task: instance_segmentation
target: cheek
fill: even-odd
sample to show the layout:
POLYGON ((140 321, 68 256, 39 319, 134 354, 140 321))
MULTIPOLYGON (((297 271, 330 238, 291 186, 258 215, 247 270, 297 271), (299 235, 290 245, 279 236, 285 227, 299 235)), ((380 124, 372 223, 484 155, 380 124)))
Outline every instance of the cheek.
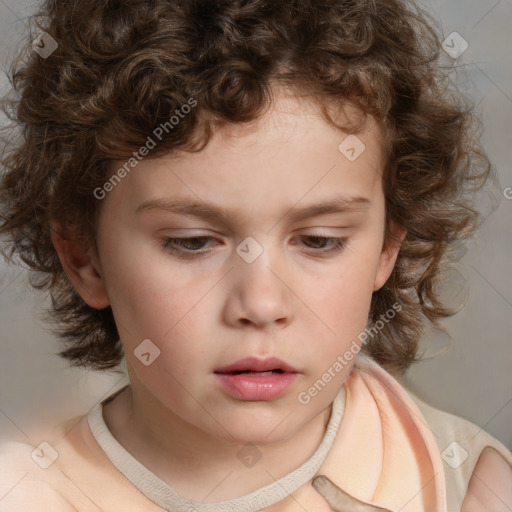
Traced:
POLYGON ((330 320, 330 324, 335 332, 345 338, 348 334, 352 336, 362 331, 366 326, 373 290, 373 286, 379 257, 374 256, 372 252, 365 253, 358 251, 345 259, 338 273, 334 272, 320 287, 325 291, 321 292, 318 308, 330 320))
POLYGON ((205 326, 198 320, 198 316, 204 315, 204 304, 198 301, 198 286, 182 287, 172 280, 164 280, 152 275, 141 281, 131 281, 117 297, 117 301, 111 304, 117 319, 126 329, 120 333, 126 355, 140 380, 153 389, 157 389, 165 383, 165 387, 176 392, 180 391, 180 383, 189 382, 192 367, 196 375, 206 374, 208 358, 207 332, 205 326), (140 347, 143 340, 150 340, 149 351, 156 351, 158 356, 150 366, 144 366, 138 356, 141 352, 140 347))
POLYGON ((317 322, 315 327, 310 334, 311 338, 315 340, 314 348, 309 353, 309 358, 311 369, 308 380, 303 389, 304 393, 298 399, 311 400, 319 394, 323 398, 314 398, 326 404, 334 397, 328 393, 319 393, 317 389, 329 388, 332 393, 344 382, 353 366, 362 343, 362 334, 367 326, 368 316, 372 295, 374 271, 376 267, 375 259, 355 257, 337 277, 325 281, 323 288, 324 292, 319 298, 316 307, 322 322, 317 322))
POLYGON ((360 336, 364 331, 367 325, 368 315, 371 299, 371 293, 363 292, 361 287, 356 287, 352 292, 345 290, 323 301, 322 310, 319 316, 323 321, 312 335, 316 341, 316 347, 314 356, 318 358, 320 366, 318 370, 322 372, 336 360, 337 356, 342 354, 350 348, 361 347, 361 340, 360 336))
POLYGON ((193 286, 176 269, 169 265, 165 265, 146 250, 134 241, 132 250, 128 250, 126 244, 121 243, 105 247, 103 266, 107 291, 121 338, 130 347, 135 346, 145 339, 154 339, 159 346, 171 337, 195 302, 203 286, 193 286))
POLYGON ((170 373, 179 381, 184 380, 191 369, 207 363, 207 346, 204 341, 210 339, 211 335, 204 320, 208 317, 211 300, 208 293, 212 286, 212 282, 189 275, 168 264, 155 263, 148 266, 149 258, 133 254, 120 265, 113 262, 109 285, 112 308, 127 357, 132 359, 139 375, 150 381, 164 377, 170 379, 170 373), (141 366, 134 353, 142 341, 147 339, 151 340, 160 350, 158 358, 148 367, 141 366))
POLYGON ((193 320, 201 309, 201 296, 206 295, 208 290, 204 284, 192 283, 185 282, 176 276, 162 275, 155 272, 149 275, 140 276, 127 282, 122 278, 112 298, 112 308, 117 318, 127 326, 129 339, 133 342, 140 338, 154 338, 160 344, 165 345, 173 341, 173 347, 176 343, 174 340, 183 338, 187 334, 192 335, 194 327, 193 320))

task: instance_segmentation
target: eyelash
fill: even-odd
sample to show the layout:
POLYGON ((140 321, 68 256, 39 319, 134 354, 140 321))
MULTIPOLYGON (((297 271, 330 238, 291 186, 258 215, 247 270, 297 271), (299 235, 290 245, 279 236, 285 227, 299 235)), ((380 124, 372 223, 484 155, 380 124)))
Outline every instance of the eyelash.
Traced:
MULTIPOLYGON (((174 254, 177 254, 182 257, 192 259, 205 254, 211 250, 198 251, 183 249, 183 242, 188 241, 213 239, 212 237, 204 236, 196 236, 198 237, 180 238, 175 238, 167 237, 162 240, 162 247, 167 251, 174 254)), ((317 249, 311 249, 315 252, 322 254, 330 254, 340 252, 345 246, 346 238, 328 237, 317 235, 302 235, 301 238, 317 239, 323 241, 330 241, 335 243, 332 248, 327 250, 317 249)))

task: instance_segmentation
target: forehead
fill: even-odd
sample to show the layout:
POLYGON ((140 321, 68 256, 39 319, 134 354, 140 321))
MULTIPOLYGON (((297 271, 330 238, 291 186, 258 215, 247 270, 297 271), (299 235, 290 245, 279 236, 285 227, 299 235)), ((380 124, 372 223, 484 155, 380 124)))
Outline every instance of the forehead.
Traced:
MULTIPOLYGON (((358 135, 343 132, 328 123, 315 104, 284 95, 277 98, 266 112, 254 122, 241 124, 229 124, 216 129, 208 144, 200 152, 175 151, 163 157, 143 159, 115 188, 105 200, 136 209, 146 201, 185 199, 199 203, 203 201, 253 215, 264 215, 262 208, 270 214, 273 204, 289 207, 302 201, 306 204, 337 191, 347 197, 371 198, 380 192, 383 166, 382 133, 376 122, 369 116, 358 135)), ((348 121, 354 121, 356 112, 348 107, 335 120, 343 125, 348 121)))

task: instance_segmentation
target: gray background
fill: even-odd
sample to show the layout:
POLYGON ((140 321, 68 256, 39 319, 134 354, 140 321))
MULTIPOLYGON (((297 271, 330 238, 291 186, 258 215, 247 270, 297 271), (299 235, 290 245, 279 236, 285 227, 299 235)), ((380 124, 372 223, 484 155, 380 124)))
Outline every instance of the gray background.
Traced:
MULTIPOLYGON (((456 30, 468 43, 470 48, 456 61, 448 57, 447 62, 456 69, 459 86, 470 94, 485 123, 484 142, 500 180, 497 193, 501 198, 498 208, 488 219, 459 262, 459 270, 466 282, 461 292, 458 277, 448 291, 452 304, 467 297, 467 303, 462 312, 444 322, 452 337, 450 348, 439 355, 431 357, 448 345, 449 340, 445 334, 435 330, 426 335, 422 343, 429 359, 411 367, 405 378, 406 385, 432 405, 466 418, 480 426, 512 448, 512 304, 510 255, 512 251, 512 200, 505 197, 504 191, 512 185, 511 159, 512 127, 512 41, 511 36, 512 0, 436 0, 423 4, 441 24, 443 39, 456 30)), ((55 355, 59 348, 57 340, 47 332, 40 318, 46 299, 43 294, 30 291, 24 271, 0 262, 0 433, 2 438, 12 438, 28 441, 35 445, 44 440, 45 427, 86 412, 97 402, 128 381, 122 374, 94 373, 68 367, 66 362, 55 355)), ((11 59, 32 3, 22 0, 0 0, 0 56, 2 65, 11 59)), ((0 72, 0 87, 4 93, 7 85, 4 75, 0 72)))

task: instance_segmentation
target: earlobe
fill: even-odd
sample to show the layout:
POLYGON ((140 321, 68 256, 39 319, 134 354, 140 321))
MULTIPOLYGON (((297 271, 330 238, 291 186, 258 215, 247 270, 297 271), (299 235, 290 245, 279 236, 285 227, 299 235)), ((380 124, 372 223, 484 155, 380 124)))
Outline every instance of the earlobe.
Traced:
POLYGON ((110 303, 105 287, 103 278, 99 269, 98 259, 94 249, 84 247, 79 241, 74 239, 63 227, 60 223, 51 222, 52 237, 52 241, 66 275, 82 298, 88 305, 96 309, 101 309, 107 307, 110 303))
POLYGON ((392 222, 391 227, 391 235, 381 253, 374 283, 373 291, 377 291, 385 284, 392 272, 396 262, 400 249, 401 245, 407 234, 406 229, 392 222))

